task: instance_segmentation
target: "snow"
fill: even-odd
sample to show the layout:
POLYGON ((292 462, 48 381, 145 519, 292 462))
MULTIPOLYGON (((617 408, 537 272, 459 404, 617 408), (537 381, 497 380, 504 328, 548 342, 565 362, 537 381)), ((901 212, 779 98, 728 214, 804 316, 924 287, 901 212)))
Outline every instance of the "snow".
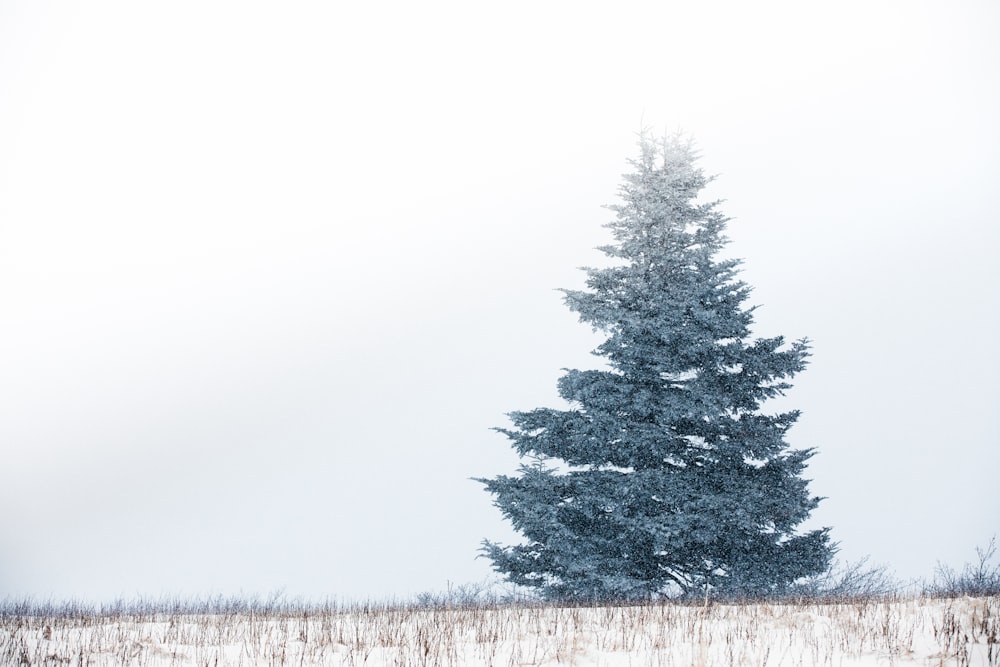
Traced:
POLYGON ((111 666, 262 665, 584 665, 615 667, 636 666, 814 666, 865 667, 917 665, 1000 665, 1000 597, 939 599, 919 598, 832 603, 711 605, 656 604, 608 607, 507 606, 487 607, 378 607, 307 609, 259 614, 249 613, 70 615, 21 614, 0 616, 0 663, 15 665, 111 666))

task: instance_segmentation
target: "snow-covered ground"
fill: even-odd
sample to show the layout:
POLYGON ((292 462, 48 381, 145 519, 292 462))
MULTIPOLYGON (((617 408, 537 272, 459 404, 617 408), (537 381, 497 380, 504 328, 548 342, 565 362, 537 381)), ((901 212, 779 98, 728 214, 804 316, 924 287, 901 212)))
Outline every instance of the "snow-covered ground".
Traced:
POLYGON ((120 665, 142 667, 180 666, 343 665, 507 665, 706 666, 805 666, 1000 665, 1000 596, 983 598, 878 600, 831 604, 761 604, 693 606, 673 604, 606 607, 517 606, 486 608, 397 608, 378 606, 341 610, 331 608, 292 612, 179 614, 163 613, 72 614, 10 614, 0 617, 0 665, 46 665, 71 667, 120 665))

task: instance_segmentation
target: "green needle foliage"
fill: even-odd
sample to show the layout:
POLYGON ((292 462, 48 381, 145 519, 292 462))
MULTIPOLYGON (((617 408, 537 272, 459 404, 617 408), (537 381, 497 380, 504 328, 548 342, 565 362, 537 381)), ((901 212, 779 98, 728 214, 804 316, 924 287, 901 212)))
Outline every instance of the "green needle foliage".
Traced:
POLYGON ((600 249, 616 261, 608 268, 588 269, 587 291, 564 290, 566 304, 585 322, 608 337, 594 352, 606 360, 608 370, 567 370, 557 385, 570 410, 543 408, 508 414, 514 427, 501 429, 525 462, 518 475, 480 479, 526 543, 508 547, 485 540, 483 552, 510 582, 534 588, 547 598, 588 600, 639 599, 665 595, 755 597, 781 594, 800 579, 826 571, 834 551, 826 528, 797 535, 796 528, 818 504, 801 475, 813 450, 791 450, 784 437, 800 413, 764 414, 761 404, 790 388, 789 380, 806 366, 808 341, 785 344, 783 337, 751 339, 752 309, 743 307, 751 288, 737 279, 739 260, 720 259, 727 219, 717 209, 718 202, 701 203, 696 199, 709 180, 698 167, 692 143, 681 138, 654 139, 643 132, 633 173, 626 176, 610 227, 615 243, 600 249))

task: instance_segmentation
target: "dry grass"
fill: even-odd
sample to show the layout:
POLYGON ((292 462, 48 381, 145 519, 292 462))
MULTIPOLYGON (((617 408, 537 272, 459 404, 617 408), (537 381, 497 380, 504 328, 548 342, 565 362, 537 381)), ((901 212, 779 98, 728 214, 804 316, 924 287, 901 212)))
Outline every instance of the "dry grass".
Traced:
POLYGON ((668 666, 949 665, 1000 666, 1000 596, 973 598, 916 597, 835 602, 713 604, 706 606, 663 603, 623 606, 490 605, 465 607, 372 605, 340 608, 334 605, 208 605, 202 610, 168 605, 122 605, 101 610, 8 603, 0 612, 0 664, 14 666, 100 667, 114 665, 142 667, 180 666, 337 665, 593 665, 668 666))

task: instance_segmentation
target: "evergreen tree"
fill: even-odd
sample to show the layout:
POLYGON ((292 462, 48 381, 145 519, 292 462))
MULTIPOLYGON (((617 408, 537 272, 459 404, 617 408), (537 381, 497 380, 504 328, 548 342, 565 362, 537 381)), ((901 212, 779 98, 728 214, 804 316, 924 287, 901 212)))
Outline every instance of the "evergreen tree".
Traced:
POLYGON ((717 209, 718 202, 701 203, 696 199, 709 180, 698 167, 692 144, 680 138, 654 139, 643 133, 633 173, 626 175, 610 227, 615 243, 599 249, 616 260, 610 268, 588 269, 587 291, 564 290, 566 304, 607 339, 593 352, 607 360, 607 370, 568 370, 558 382, 559 395, 569 403, 569 410, 543 408, 508 414, 514 427, 499 429, 526 462, 517 475, 481 479, 503 514, 528 542, 508 547, 484 540, 483 551, 498 572, 553 599, 632 599, 674 594, 752 597, 780 594, 801 578, 827 571, 834 550, 826 528, 798 535, 795 529, 818 504, 801 475, 813 450, 791 450, 784 437, 800 413, 765 414, 760 404, 790 388, 788 381, 807 364, 808 340, 785 344, 782 337, 751 339, 752 309, 742 307, 751 288, 737 279, 738 260, 720 258, 727 219, 717 209))

